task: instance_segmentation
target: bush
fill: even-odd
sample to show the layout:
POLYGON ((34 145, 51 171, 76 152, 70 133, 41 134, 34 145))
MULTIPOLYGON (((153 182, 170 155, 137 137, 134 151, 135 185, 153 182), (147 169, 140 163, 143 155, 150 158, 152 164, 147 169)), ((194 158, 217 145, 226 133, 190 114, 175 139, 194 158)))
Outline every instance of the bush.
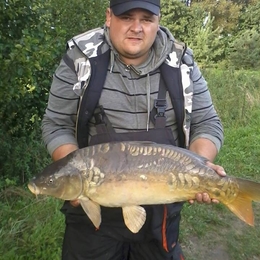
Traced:
POLYGON ((246 30, 244 31, 231 42, 229 50, 229 55, 228 59, 229 59, 232 66, 236 69, 260 69, 260 32, 254 29, 249 29, 251 30, 246 30))
POLYGON ((40 134, 40 130, 39 123, 37 124, 35 123, 34 127, 30 133, 27 130, 22 137, 13 137, 12 135, 5 132, 0 129, 0 139, 1 143, 0 150, 0 166, 1 164, 0 173, 0 190, 9 186, 27 183, 28 179, 33 175, 41 171, 46 165, 50 163, 50 157, 47 152, 45 147, 41 141, 40 134))

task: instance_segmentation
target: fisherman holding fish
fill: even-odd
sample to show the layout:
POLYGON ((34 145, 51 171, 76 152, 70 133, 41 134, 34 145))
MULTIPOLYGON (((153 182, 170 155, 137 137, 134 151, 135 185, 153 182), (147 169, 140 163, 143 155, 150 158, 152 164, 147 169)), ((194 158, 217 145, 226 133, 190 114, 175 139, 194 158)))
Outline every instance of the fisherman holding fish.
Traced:
MULTIPOLYGON (((68 48, 53 77, 48 104, 42 123, 43 139, 53 160, 57 161, 79 148, 118 141, 147 141, 186 148, 209 160, 208 164, 219 176, 226 176, 222 166, 214 165, 213 161, 222 145, 223 139, 223 129, 219 118, 214 108, 206 82, 193 58, 191 50, 185 44, 177 42, 167 28, 160 26, 160 0, 111 0, 106 13, 105 26, 81 34, 68 41, 68 48)), ((102 222, 97 229, 93 223, 83 209, 78 200, 66 200, 61 210, 65 214, 66 226, 62 251, 62 260, 167 260, 179 260, 184 258, 181 248, 178 242, 180 213, 184 202, 172 203, 165 205, 144 205, 146 216, 142 228, 135 233, 128 229, 124 221, 121 208, 101 206, 102 222)), ((89 160, 88 164, 93 173, 95 186, 104 178, 104 174, 95 166, 96 160, 89 160)), ((205 192, 196 194, 196 201, 203 203, 219 202, 210 196, 205 192)), ((120 153, 114 156, 114 168, 123 172, 128 163, 120 163, 120 153)), ((97 159, 106 165, 106 157, 97 159)), ((112 191, 107 188, 107 199, 112 191)), ((146 175, 140 175, 145 182, 146 175)), ((127 211, 132 217, 133 211, 127 211)), ((93 211, 98 209, 93 205, 93 211)), ((128 189, 135 189, 134 185, 128 189)), ((157 164, 161 161, 156 159, 157 164)), ((87 199, 86 204, 90 205, 87 199)))

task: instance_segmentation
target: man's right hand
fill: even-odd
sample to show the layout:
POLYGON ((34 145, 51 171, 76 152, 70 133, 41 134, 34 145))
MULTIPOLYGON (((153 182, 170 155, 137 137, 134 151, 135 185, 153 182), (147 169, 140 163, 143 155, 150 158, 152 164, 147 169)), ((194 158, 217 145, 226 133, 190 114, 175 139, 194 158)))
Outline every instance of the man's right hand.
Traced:
POLYGON ((78 207, 80 204, 79 200, 71 200, 70 203, 73 207, 78 207))

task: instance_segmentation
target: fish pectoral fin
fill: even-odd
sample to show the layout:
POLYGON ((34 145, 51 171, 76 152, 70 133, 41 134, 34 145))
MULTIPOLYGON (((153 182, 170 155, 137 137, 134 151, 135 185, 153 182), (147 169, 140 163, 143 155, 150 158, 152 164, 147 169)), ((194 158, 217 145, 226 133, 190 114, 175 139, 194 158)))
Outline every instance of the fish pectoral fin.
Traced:
POLYGON ((86 198, 80 198, 79 200, 82 207, 85 212, 96 228, 100 228, 99 227, 101 223, 101 212, 100 205, 92 201, 85 197, 86 198))
POLYGON ((140 206, 127 206, 122 208, 124 220, 125 224, 131 232, 136 233, 141 229, 145 222, 146 218, 146 212, 144 208, 140 206))

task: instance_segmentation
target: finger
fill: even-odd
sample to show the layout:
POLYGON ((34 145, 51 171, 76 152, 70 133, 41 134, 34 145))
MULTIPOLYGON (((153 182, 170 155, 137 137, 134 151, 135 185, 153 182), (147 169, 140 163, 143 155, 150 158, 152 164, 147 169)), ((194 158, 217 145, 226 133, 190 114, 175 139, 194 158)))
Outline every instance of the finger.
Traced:
POLYGON ((217 204, 219 204, 219 201, 216 199, 212 199, 212 201, 211 199, 212 203, 217 204))
MULTIPOLYGON (((205 193, 197 193, 195 197, 198 203, 206 203, 211 204, 209 203, 219 204, 219 200, 213 198, 212 200, 209 196, 209 194, 205 193)), ((187 201, 191 204, 194 204, 195 202, 196 201, 192 199, 192 200, 187 201)))
POLYGON ((210 198, 208 193, 203 193, 202 196, 202 202, 209 204, 211 203, 211 198, 210 198))
POLYGON ((198 203, 202 203, 202 195, 203 194, 199 193, 198 194, 197 193, 195 197, 198 203))
POLYGON ((71 203, 70 204, 74 207, 78 207, 80 203, 79 202, 78 200, 73 200, 69 202, 71 203))
POLYGON ((213 163, 208 161, 207 164, 209 167, 216 171, 219 175, 224 177, 225 175, 226 177, 226 173, 223 167, 219 165, 213 164, 213 163))
POLYGON ((226 175, 226 173, 223 167, 218 165, 216 165, 216 170, 215 170, 220 176, 225 177, 226 175))

